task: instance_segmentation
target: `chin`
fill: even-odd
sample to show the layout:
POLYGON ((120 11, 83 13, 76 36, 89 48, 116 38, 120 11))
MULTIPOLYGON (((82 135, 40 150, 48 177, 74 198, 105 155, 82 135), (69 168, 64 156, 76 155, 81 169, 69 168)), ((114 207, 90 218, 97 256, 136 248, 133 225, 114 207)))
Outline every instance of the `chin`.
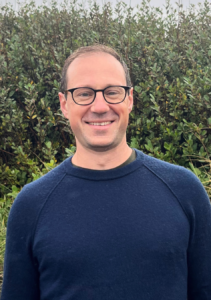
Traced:
POLYGON ((81 139, 82 138, 78 139, 76 136, 76 148, 77 146, 77 145, 85 150, 96 152, 104 152, 117 148, 122 143, 124 139, 124 135, 119 134, 119 135, 112 138, 105 137, 97 138, 88 138, 88 137, 81 139))
POLYGON ((114 145, 113 143, 111 144, 100 144, 96 145, 98 144, 94 145, 93 144, 91 145, 87 145, 87 147, 88 149, 93 151, 96 152, 105 152, 110 150, 116 147, 118 145, 114 145))

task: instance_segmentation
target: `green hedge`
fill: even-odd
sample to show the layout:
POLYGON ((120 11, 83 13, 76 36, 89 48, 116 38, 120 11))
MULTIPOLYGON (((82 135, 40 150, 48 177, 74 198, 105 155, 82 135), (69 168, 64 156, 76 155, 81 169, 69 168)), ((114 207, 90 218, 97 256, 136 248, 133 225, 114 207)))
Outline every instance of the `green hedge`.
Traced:
MULTIPOLYGON (((189 11, 183 11, 181 6, 179 15, 167 2, 165 13, 157 8, 151 8, 148 2, 143 1, 141 6, 135 10, 120 2, 113 9, 109 3, 100 8, 94 1, 88 9, 74 1, 70 4, 63 3, 59 8, 54 1, 50 7, 44 6, 36 8, 35 3, 25 4, 18 13, 8 6, 1 7, 0 17, 0 112, 0 177, 1 181, 0 194, 1 200, 16 188, 20 189, 24 184, 33 180, 45 166, 44 162, 61 162, 66 156, 66 149, 75 145, 75 141, 67 122, 60 114, 58 95, 61 68, 67 56, 78 47, 100 42, 113 47, 122 54, 129 67, 134 88, 134 109, 131 115, 128 131, 128 143, 158 158, 190 168, 190 156, 210 159, 211 147, 211 33, 210 24, 211 20, 210 7, 207 1, 196 10, 192 7, 189 11)), ((200 167, 202 162, 197 162, 195 166, 200 167)))
POLYGON ((58 93, 61 69, 67 56, 79 47, 96 43, 101 43, 111 46, 121 53, 129 67, 134 89, 134 108, 131 114, 128 130, 128 144, 160 159, 188 167, 199 176, 209 192, 210 190, 211 120, 211 12, 208 0, 196 9, 192 7, 186 12, 180 7, 174 10, 167 2, 165 12, 158 8, 152 8, 147 1, 143 1, 139 8, 134 9, 120 2, 114 8, 108 3, 101 8, 94 2, 90 3, 88 9, 74 1, 70 4, 64 3, 58 7, 56 2, 52 2, 50 6, 43 5, 37 9, 34 2, 24 5, 17 13, 8 5, 1 8, 0 13, 0 168, 0 223, 5 226, 9 209, 13 200, 23 185, 39 177, 60 162, 75 149, 75 141, 68 124, 59 111, 58 93))

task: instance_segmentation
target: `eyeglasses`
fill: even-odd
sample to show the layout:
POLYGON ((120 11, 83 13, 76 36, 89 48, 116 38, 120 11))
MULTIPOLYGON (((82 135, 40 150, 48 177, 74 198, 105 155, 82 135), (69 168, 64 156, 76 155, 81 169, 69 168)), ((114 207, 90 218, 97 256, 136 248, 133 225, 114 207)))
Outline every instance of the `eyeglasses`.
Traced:
POLYGON ((104 89, 98 90, 86 87, 82 87, 71 89, 66 90, 65 93, 69 92, 72 94, 72 98, 75 103, 79 105, 89 105, 95 101, 97 91, 98 92, 102 92, 104 98, 107 103, 112 104, 118 104, 124 101, 126 97, 126 95, 127 91, 129 96, 129 94, 130 86, 109 86, 104 89))

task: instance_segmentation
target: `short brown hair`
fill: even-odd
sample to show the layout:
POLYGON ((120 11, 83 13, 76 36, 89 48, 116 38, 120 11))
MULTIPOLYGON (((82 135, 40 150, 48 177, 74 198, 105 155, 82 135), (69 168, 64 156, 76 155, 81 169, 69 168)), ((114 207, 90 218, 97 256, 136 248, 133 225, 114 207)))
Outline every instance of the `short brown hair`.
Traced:
POLYGON ((117 59, 121 64, 123 68, 125 73, 126 81, 127 86, 131 86, 131 81, 129 71, 126 64, 121 57, 115 50, 110 47, 100 44, 96 44, 91 46, 81 47, 79 48, 75 51, 66 59, 62 72, 61 76, 60 91, 64 93, 64 92, 67 88, 67 80, 66 76, 68 68, 73 61, 75 59, 81 55, 88 53, 100 52, 107 53, 111 55, 117 59))

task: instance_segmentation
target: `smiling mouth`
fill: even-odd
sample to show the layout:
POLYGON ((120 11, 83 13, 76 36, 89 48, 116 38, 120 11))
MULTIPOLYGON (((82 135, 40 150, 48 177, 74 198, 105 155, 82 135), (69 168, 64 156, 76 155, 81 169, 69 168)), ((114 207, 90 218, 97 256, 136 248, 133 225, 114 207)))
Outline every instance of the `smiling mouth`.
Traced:
POLYGON ((110 122, 86 122, 90 125, 99 126, 105 126, 110 124, 114 122, 112 121, 108 121, 110 122))

